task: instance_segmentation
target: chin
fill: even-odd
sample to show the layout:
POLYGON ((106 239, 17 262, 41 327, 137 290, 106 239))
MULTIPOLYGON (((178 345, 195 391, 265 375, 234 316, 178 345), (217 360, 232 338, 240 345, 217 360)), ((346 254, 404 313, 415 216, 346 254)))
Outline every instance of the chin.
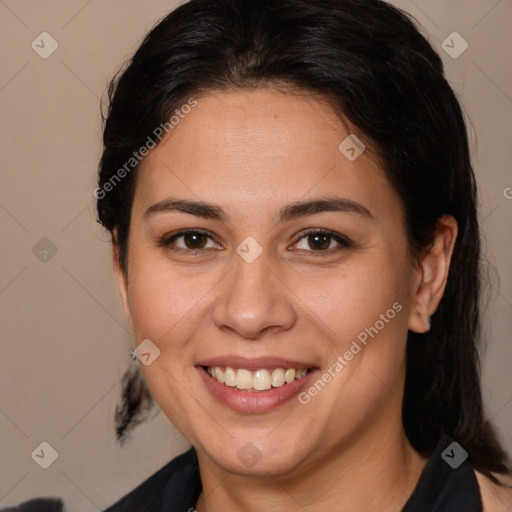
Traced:
POLYGON ((227 450, 224 442, 216 446, 209 446, 212 440, 208 440, 200 449, 220 467, 227 472, 243 476, 262 477, 275 476, 273 477, 284 476, 295 471, 297 467, 301 465, 307 457, 308 447, 299 441, 303 436, 298 439, 288 438, 288 442, 271 442, 263 437, 261 441, 250 441, 247 435, 243 439, 231 440, 227 450))

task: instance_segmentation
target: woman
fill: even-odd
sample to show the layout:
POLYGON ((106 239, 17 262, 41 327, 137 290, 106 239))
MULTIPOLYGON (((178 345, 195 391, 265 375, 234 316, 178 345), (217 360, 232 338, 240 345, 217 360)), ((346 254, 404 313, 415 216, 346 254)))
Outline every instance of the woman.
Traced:
MULTIPOLYGON (((135 356, 154 400, 192 446, 107 511, 211 510, 500 511, 512 507, 509 465, 490 424, 483 417, 477 358, 479 279, 479 235, 476 211, 476 190, 463 117, 458 103, 443 74, 442 61, 406 15, 387 3, 371 0, 192 0, 172 12, 149 33, 129 64, 111 87, 97 191, 99 220, 112 235, 114 267, 120 295, 136 341, 135 356)), ((151 399, 136 374, 130 373, 124 387, 124 405, 118 412, 118 437, 122 439, 151 399)))

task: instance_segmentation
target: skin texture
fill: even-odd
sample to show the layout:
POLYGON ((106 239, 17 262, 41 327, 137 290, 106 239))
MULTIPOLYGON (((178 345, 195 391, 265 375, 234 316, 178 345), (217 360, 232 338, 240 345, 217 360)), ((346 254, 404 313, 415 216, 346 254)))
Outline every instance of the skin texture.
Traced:
POLYGON ((479 484, 483 505, 483 512, 512 512, 512 477, 503 475, 493 474, 504 486, 497 486, 489 479, 484 475, 477 471, 475 471, 479 484))
POLYGON ((196 97, 198 104, 142 162, 131 214, 127 275, 118 267, 116 247, 113 255, 119 291, 137 343, 149 338, 162 352, 150 366, 141 366, 149 388, 164 413, 197 450, 204 489, 196 507, 199 512, 222 510, 306 510, 397 511, 403 506, 415 486, 426 461, 415 452, 406 439, 401 421, 407 331, 426 332, 444 291, 457 230, 454 218, 441 217, 433 246, 417 263, 409 257, 400 199, 388 183, 369 145, 353 163, 337 149, 349 133, 329 105, 313 98, 266 88, 251 91, 213 92, 196 97), (284 357, 307 362, 324 373, 364 330, 374 324, 397 302, 403 307, 306 406, 295 399, 262 414, 241 414, 212 399, 195 367, 201 359, 224 355, 284 357), (333 196, 351 199, 370 211, 371 217, 345 212, 321 212, 277 223, 279 210, 290 203, 333 196), (174 211, 143 215, 149 207, 170 197, 214 203, 224 210, 229 219, 221 221, 174 211), (192 247, 190 237, 179 238, 165 247, 158 242, 183 229, 204 229, 212 236, 199 241, 200 251, 177 254, 170 249, 192 247), (310 228, 325 229, 348 237, 354 246, 346 248, 330 237, 327 252, 302 233, 310 228), (249 235, 264 249, 255 261, 249 264, 235 252, 238 245, 249 235), (262 456, 251 468, 237 455, 250 441, 262 456))

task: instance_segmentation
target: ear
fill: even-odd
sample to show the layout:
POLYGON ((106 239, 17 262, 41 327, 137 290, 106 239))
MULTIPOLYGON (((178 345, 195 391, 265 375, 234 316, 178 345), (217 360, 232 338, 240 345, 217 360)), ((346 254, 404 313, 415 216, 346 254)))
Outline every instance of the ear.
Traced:
MULTIPOLYGON (((112 242, 112 256, 115 279, 118 291, 126 317, 131 329, 133 330, 132 320, 129 306, 127 289, 128 285, 127 278, 127 273, 122 269, 120 261, 120 251, 119 246, 116 242, 112 242)), ((114 240, 117 240, 117 231, 114 229, 114 240)))
POLYGON ((438 219, 433 242, 431 246, 422 258, 418 267, 416 282, 414 286, 414 297, 410 313, 408 329, 417 333, 424 333, 430 330, 430 316, 435 312, 444 293, 448 277, 452 254, 458 231, 458 226, 454 216, 444 215, 438 219))

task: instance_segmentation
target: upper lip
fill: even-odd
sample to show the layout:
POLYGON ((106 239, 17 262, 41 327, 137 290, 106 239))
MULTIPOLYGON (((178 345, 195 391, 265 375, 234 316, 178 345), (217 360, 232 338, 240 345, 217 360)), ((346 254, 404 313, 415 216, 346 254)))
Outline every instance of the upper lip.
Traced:
POLYGON ((220 356, 203 360, 198 363, 198 366, 206 366, 213 367, 217 366, 222 367, 240 368, 255 371, 261 369, 290 368, 299 369, 312 368, 315 366, 310 363, 289 359, 274 357, 259 357, 253 358, 230 355, 220 356))

